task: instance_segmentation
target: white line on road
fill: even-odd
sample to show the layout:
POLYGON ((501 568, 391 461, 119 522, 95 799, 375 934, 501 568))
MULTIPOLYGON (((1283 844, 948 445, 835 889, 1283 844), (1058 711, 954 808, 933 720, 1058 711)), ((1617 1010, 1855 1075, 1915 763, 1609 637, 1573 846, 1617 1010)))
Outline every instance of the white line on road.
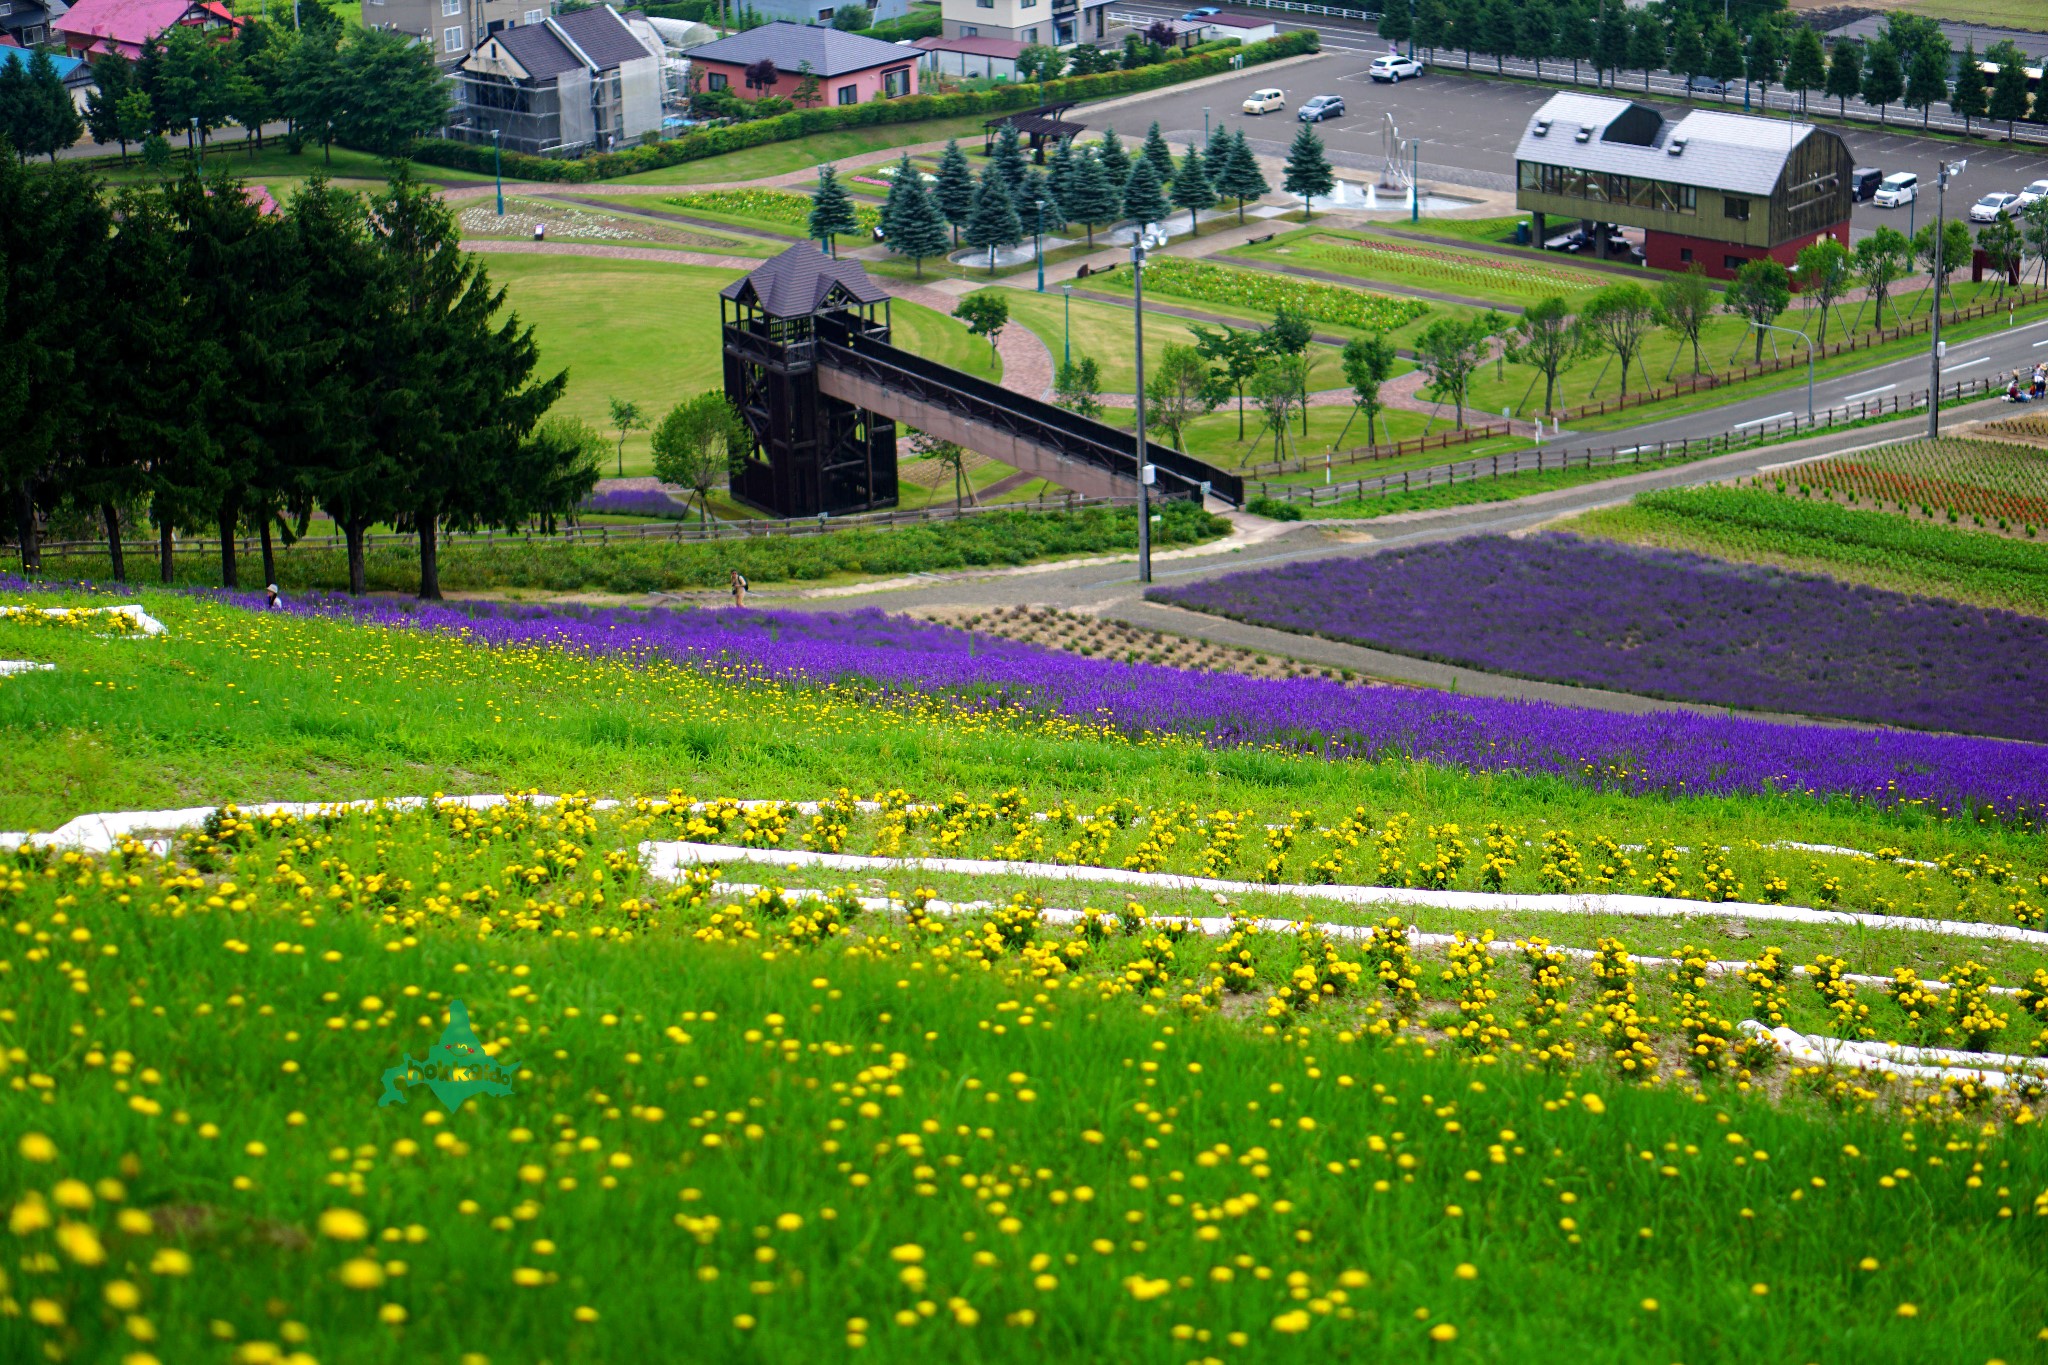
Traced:
POLYGON ((2033 348, 2039 348, 2043 346, 2048 346, 2048 340, 2044 340, 2039 342, 2033 343, 2033 348))
POLYGON ((1781 413, 1736 424, 1732 429, 1739 430, 1749 426, 1765 424, 1794 416, 1793 412, 1789 410, 1781 413))
POLYGON ((1853 402, 1894 390, 1898 387, 1895 383, 1856 394, 1849 395, 1842 401, 1847 402, 1853 402))
POLYGON ((1961 362, 1944 368, 1942 372, 1945 375, 1961 369, 1970 367, 1987 362, 1991 358, 1987 356, 1961 362))

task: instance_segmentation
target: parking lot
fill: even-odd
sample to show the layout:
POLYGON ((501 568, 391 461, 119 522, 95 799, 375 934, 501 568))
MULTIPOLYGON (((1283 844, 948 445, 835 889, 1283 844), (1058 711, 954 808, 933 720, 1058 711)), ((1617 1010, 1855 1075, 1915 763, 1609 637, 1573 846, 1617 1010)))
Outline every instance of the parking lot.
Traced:
MULTIPOLYGON (((1343 170, 1369 173, 1381 165, 1383 116, 1391 111, 1402 135, 1423 138, 1419 156, 1424 180, 1498 190, 1512 189, 1513 153, 1531 113, 1553 93, 1538 87, 1463 76, 1459 67, 1431 71, 1424 79, 1392 85, 1372 83, 1364 74, 1374 52, 1346 49, 1274 71, 1254 69, 1235 79, 1194 90, 1168 91, 1092 120, 1084 107, 1075 115, 1095 128, 1112 123, 1122 135, 1140 135, 1154 118, 1176 144, 1203 136, 1205 107, 1211 120, 1242 127, 1258 152, 1279 156, 1295 132, 1293 110, 1313 94, 1342 95, 1347 113, 1318 126, 1334 162, 1343 170), (1244 117, 1238 107, 1250 90, 1278 84, 1288 95, 1285 113, 1244 117)), ((2016 191, 2032 180, 2048 176, 2048 156, 2036 151, 1914 137, 1908 131, 1838 129, 1859 165, 1920 174, 1923 190, 1920 204, 1891 211, 1859 203, 1852 219, 1857 236, 1885 222, 1904 232, 1934 214, 1933 176, 1942 158, 1968 157, 1968 169, 1950 183, 1949 212, 1961 215, 1978 196, 1994 190, 2016 191)), ((1648 102, 1668 116, 1682 116, 1687 106, 1653 98, 1648 102)), ((1721 108, 1717 101, 1703 101, 1694 108, 1721 108)), ((1726 107, 1739 113, 1739 97, 1726 107)), ((1631 96, 1625 84, 1616 95, 1631 96)))

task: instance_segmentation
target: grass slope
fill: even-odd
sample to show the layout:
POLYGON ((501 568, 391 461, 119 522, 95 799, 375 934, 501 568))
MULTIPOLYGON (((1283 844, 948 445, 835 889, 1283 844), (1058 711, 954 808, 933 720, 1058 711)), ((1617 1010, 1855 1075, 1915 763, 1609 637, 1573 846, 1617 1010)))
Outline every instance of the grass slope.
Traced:
POLYGON ((2048 616, 2048 545, 1950 529, 1888 513, 1797 500, 1766 490, 1712 488, 1644 494, 1625 506, 1599 510, 1575 518, 1564 527, 1580 534, 1825 574, 1844 581, 2048 616))

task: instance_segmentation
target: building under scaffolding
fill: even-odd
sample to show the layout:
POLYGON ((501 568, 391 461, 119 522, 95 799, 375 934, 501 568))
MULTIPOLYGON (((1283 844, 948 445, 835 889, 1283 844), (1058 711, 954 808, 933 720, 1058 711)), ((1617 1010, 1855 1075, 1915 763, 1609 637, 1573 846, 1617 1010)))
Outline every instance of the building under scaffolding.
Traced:
POLYGON ((504 150, 544 156, 573 156, 625 146, 662 127, 662 59, 637 38, 613 9, 606 6, 559 15, 494 33, 471 52, 454 71, 454 115, 447 134, 466 141, 491 143, 495 131, 504 150))

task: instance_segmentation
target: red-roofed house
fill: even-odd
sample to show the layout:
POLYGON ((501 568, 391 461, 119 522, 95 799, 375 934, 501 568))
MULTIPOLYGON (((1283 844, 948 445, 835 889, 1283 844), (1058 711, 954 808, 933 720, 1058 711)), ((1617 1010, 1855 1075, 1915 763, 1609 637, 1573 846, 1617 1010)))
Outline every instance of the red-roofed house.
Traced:
POLYGON ((137 60, 151 41, 176 24, 204 29, 231 28, 235 22, 226 4, 193 0, 83 0, 51 24, 53 35, 63 41, 70 56, 84 60, 103 52, 112 52, 131 60, 137 60))

